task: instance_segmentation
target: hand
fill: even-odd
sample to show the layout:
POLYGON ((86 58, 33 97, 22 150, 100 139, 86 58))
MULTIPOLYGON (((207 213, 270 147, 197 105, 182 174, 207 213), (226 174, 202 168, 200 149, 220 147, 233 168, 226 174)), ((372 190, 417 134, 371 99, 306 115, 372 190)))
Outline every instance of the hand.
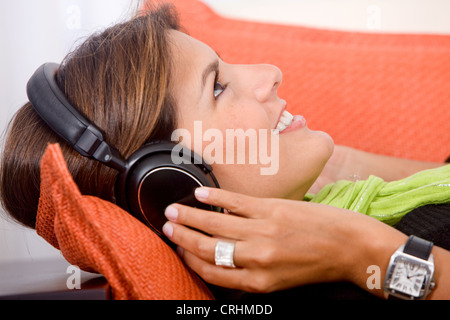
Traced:
MULTIPOLYGON (((269 292, 311 283, 335 281, 349 281, 365 283, 367 266, 371 263, 365 265, 362 257, 368 256, 365 238, 372 235, 376 240, 386 228, 393 229, 365 215, 323 205, 291 200, 255 198, 218 189, 201 188, 196 193, 196 198, 205 203, 225 208, 233 214, 222 214, 176 204, 169 206, 166 211, 166 216, 170 221, 162 228, 169 239, 182 248, 179 252, 187 265, 208 282, 220 286, 252 292, 269 292), (215 265, 214 254, 218 237, 235 240, 234 262, 237 268, 226 268, 215 265), (192 229, 201 230, 204 234, 192 229), (362 280, 356 277, 363 276, 362 280)), ((393 252, 398 245, 394 244, 389 250, 393 252)))

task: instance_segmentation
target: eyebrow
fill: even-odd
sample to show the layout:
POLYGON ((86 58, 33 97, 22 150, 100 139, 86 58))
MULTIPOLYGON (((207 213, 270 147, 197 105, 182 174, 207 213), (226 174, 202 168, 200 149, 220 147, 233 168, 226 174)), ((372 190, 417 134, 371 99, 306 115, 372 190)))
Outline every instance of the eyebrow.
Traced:
POLYGON ((218 59, 207 65, 202 74, 202 91, 203 91, 206 84, 206 81, 210 73, 218 73, 219 67, 219 63, 218 59))

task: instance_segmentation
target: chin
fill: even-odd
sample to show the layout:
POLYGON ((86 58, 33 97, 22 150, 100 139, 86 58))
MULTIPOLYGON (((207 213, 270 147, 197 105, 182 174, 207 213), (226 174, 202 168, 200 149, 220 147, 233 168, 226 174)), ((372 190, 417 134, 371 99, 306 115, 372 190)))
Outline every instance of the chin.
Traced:
POLYGON ((320 174, 331 157, 334 151, 335 144, 333 139, 328 133, 321 131, 315 131, 313 132, 317 137, 315 144, 315 159, 314 170, 311 171, 316 173, 312 174, 311 181, 312 179, 311 185, 313 184, 320 174))
POLYGON ((330 135, 322 131, 313 131, 309 130, 306 137, 304 134, 302 141, 289 141, 287 151, 281 162, 280 168, 279 183, 284 185, 282 198, 298 200, 302 199, 320 175, 334 151, 335 146, 334 141, 330 135), (292 146, 297 146, 297 148, 292 148, 292 146))
POLYGON ((335 144, 333 139, 329 134, 322 131, 315 131, 322 136, 323 142, 323 153, 325 161, 324 166, 329 159, 333 153, 334 151, 335 144))

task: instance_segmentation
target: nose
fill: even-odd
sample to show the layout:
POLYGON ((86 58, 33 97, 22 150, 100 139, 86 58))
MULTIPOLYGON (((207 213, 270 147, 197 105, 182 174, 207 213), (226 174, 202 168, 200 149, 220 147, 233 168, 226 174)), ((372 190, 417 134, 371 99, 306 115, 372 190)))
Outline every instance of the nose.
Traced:
POLYGON ((261 65, 255 65, 254 73, 254 92, 256 99, 260 102, 265 102, 269 100, 277 95, 277 90, 280 85, 282 81, 282 74, 281 70, 277 67, 272 65, 265 64, 261 65))

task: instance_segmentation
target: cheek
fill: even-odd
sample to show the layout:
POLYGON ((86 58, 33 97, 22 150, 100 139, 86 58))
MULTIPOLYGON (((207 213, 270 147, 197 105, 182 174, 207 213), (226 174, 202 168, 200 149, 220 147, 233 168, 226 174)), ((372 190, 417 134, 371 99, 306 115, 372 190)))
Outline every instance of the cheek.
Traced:
POLYGON ((260 173, 260 166, 254 165, 243 165, 215 164, 213 167, 213 171, 219 182, 221 188, 227 190, 257 197, 283 197, 285 193, 282 185, 280 185, 279 177, 277 175, 271 176, 262 176, 260 173))
POLYGON ((259 129, 270 129, 271 123, 270 125, 269 117, 264 108, 257 104, 255 104, 250 101, 240 101, 228 105, 222 109, 217 114, 214 121, 217 125, 219 129, 241 129, 245 130, 252 129, 258 130, 259 129))

